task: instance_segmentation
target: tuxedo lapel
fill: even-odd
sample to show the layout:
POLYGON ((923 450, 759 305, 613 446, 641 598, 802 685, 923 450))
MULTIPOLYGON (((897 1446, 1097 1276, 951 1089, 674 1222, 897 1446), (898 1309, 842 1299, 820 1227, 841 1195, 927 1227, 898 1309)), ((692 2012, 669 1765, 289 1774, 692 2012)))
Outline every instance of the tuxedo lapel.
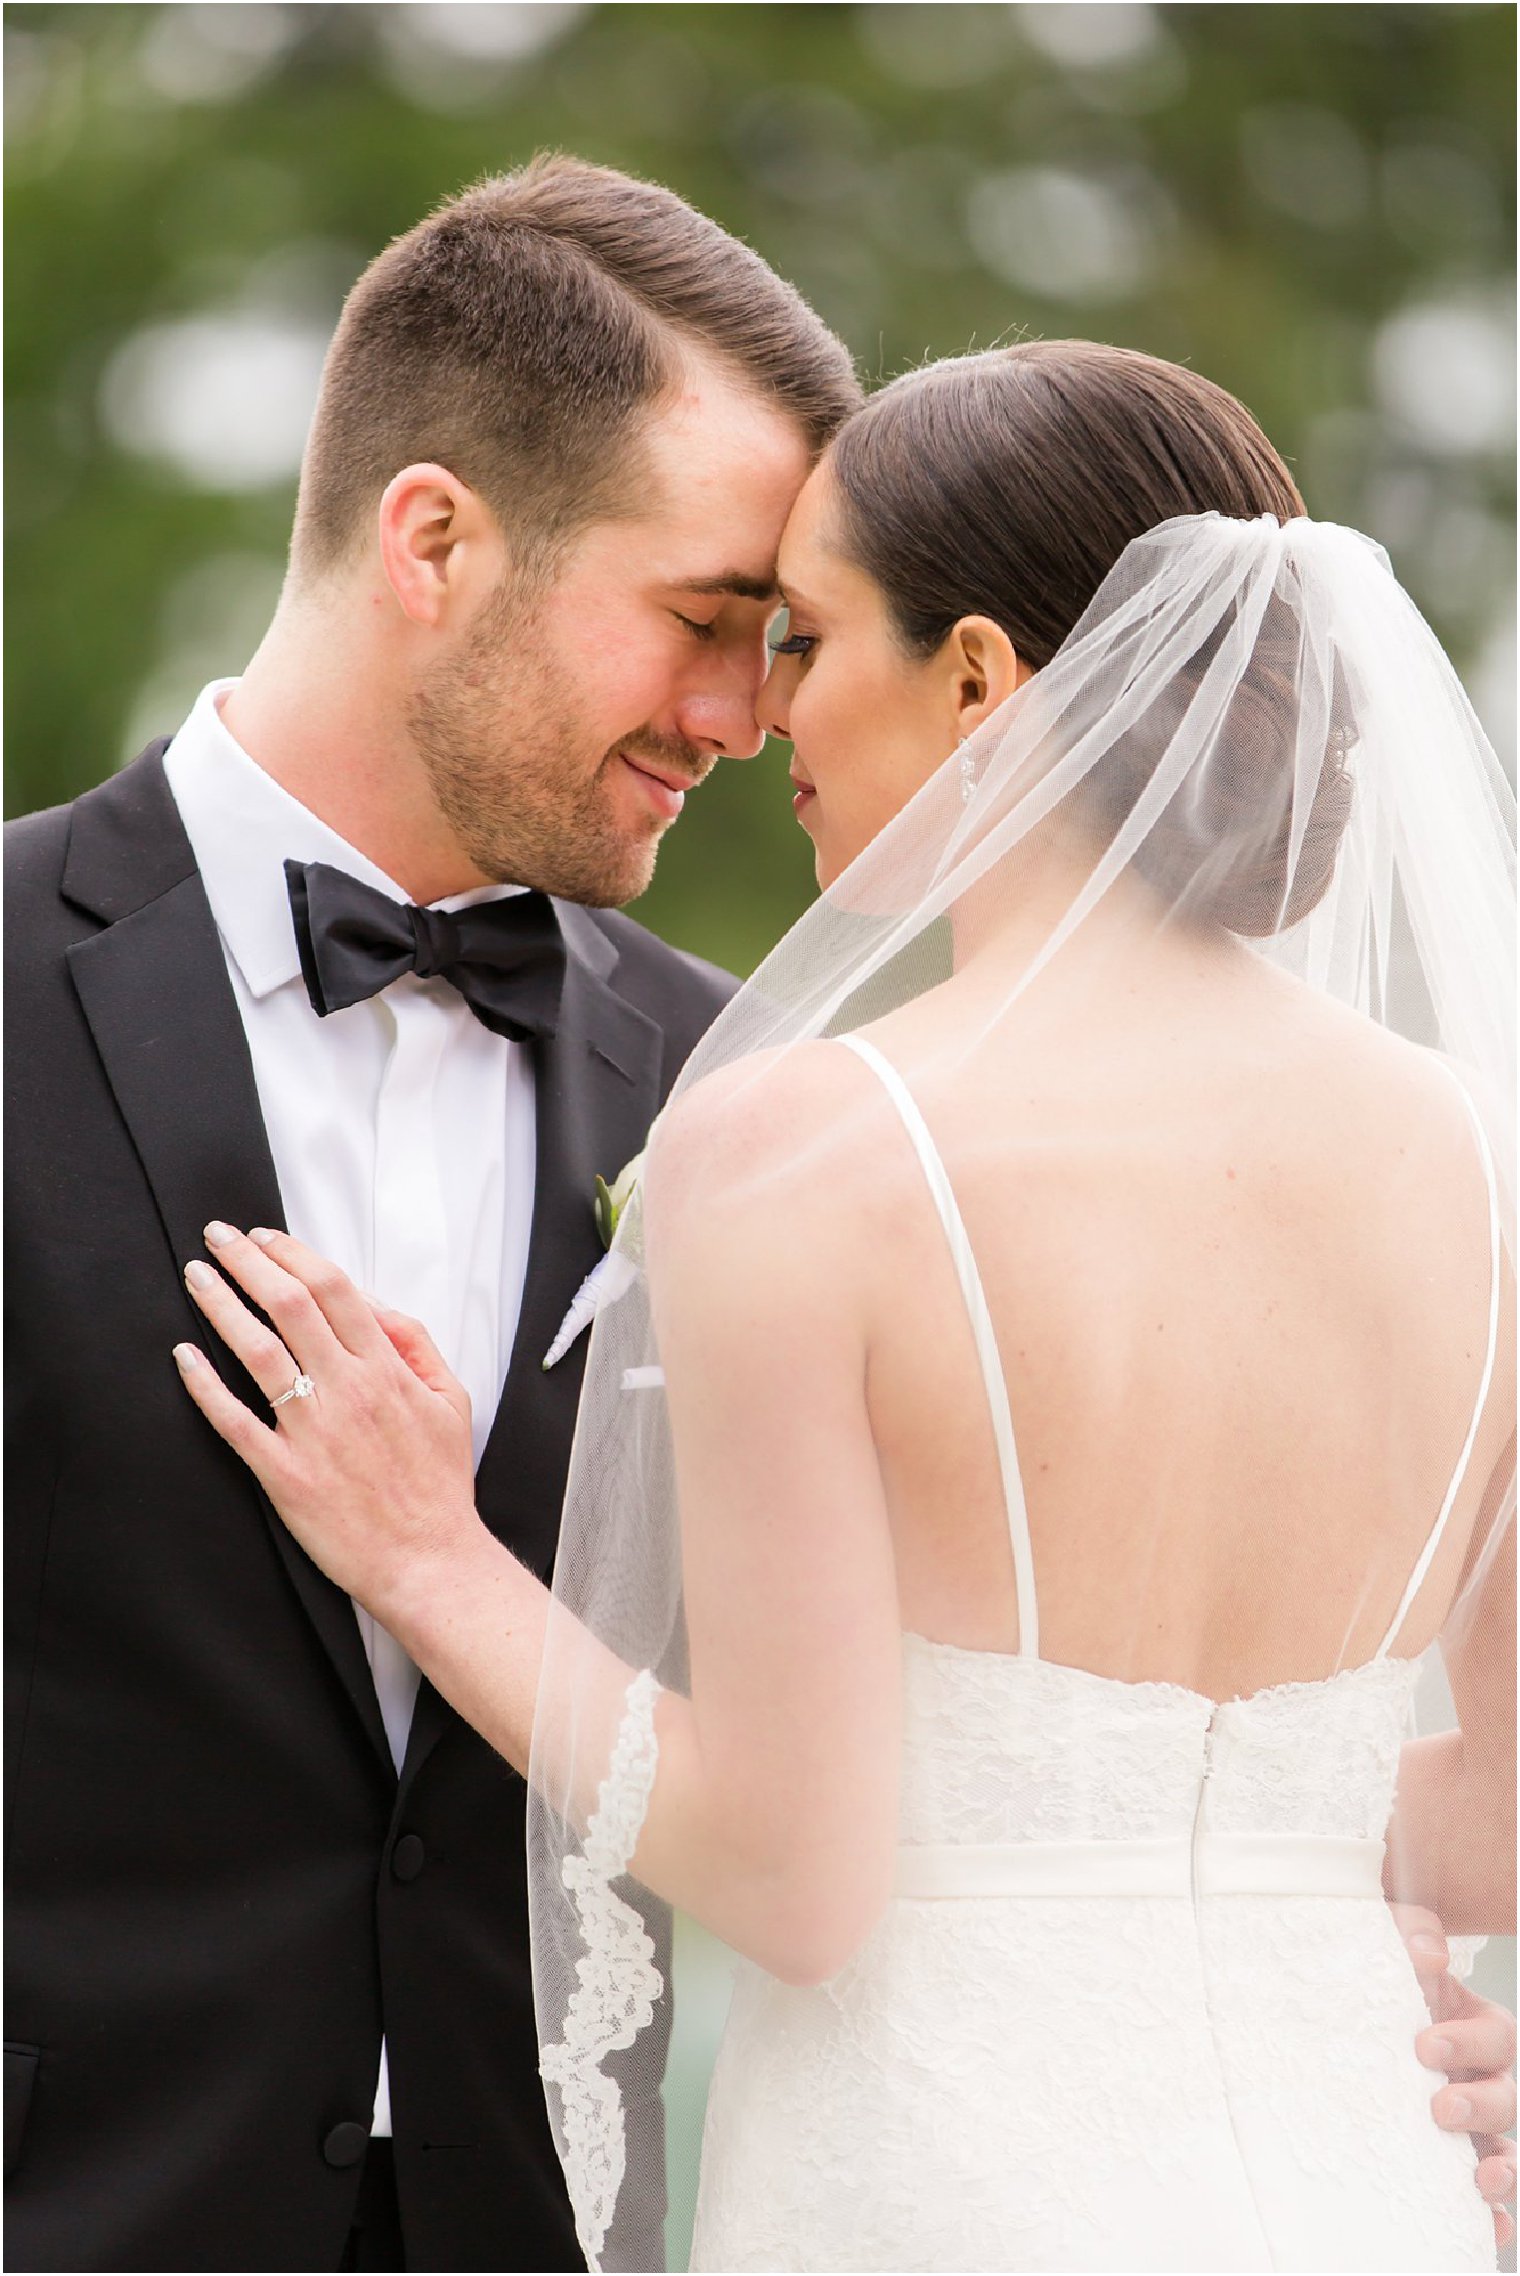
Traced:
MULTIPOLYGON (((611 1180, 643 1146, 659 1100, 664 1038, 659 1027, 606 984, 616 953, 582 909, 557 904, 569 954, 558 1032, 536 1051, 536 1177, 532 1226, 521 1308, 506 1384, 477 1475, 477 1501, 487 1524, 527 1565, 547 1579, 555 1554, 566 1469, 584 1366, 585 1338, 548 1374, 542 1361, 580 1284, 603 1254, 594 1216, 595 1177, 611 1180)), ((426 1682, 420 1691, 403 1772, 403 1791, 443 1728, 444 1708, 426 1682)))
MULTIPOLYGON (((181 1264, 204 1250, 203 1225, 214 1215, 242 1225, 285 1224, 247 1044, 211 911, 161 768, 162 745, 77 807, 63 884, 64 896, 106 920, 104 929, 68 950, 69 968, 116 1103, 130 1131, 175 1260, 181 1264)), ((249 1481, 293 1584, 385 1764, 391 1758, 352 1603, 307 1559, 250 1476, 249 1481)))
POLYGON ((539 1057, 536 1088, 537 1159, 533 1224, 519 1321, 503 1396, 480 1467, 481 1498, 491 1524, 524 1560, 547 1573, 557 1540, 564 1455, 573 1431, 585 1341, 546 1375, 541 1364, 577 1290, 603 1254, 595 1219, 596 1176, 611 1180, 643 1146, 658 1102, 663 1039, 659 1027, 613 992, 589 964, 571 954, 560 1030, 539 1057))

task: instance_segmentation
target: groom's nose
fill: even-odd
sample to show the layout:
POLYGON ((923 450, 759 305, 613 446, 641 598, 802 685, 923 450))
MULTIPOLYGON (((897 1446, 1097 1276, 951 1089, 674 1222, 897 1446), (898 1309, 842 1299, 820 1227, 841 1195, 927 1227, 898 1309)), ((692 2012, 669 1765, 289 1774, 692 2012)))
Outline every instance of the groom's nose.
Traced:
POLYGON ((763 747, 765 735, 755 716, 755 689, 735 687, 722 693, 711 691, 687 696, 678 707, 677 724, 683 737, 720 757, 747 759, 755 757, 763 747))

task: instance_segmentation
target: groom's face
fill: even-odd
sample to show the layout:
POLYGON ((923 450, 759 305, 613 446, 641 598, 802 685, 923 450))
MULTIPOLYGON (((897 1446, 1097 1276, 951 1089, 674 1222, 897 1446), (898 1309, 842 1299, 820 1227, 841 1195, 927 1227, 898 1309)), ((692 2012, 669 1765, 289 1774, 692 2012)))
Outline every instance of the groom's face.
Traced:
POLYGON ((775 562, 781 529, 809 468, 806 441, 789 420, 708 369, 698 369, 677 401, 651 415, 635 512, 581 531, 546 585, 504 581, 473 619, 456 650, 416 689, 411 734, 454 833, 480 872, 592 905, 616 905, 637 897, 650 881, 660 838, 720 756, 751 757, 764 741, 754 713, 767 665, 764 631, 775 608, 775 562))

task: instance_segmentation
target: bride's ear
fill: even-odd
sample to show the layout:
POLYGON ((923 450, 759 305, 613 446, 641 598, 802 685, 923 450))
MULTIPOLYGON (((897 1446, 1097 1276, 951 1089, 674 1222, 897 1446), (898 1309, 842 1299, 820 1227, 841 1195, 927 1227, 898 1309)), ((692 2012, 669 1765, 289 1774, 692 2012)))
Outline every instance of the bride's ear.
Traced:
POLYGON ((969 616, 957 621, 946 642, 957 740, 967 736, 1033 675, 1033 669, 1021 658, 1003 627, 984 616, 969 616))

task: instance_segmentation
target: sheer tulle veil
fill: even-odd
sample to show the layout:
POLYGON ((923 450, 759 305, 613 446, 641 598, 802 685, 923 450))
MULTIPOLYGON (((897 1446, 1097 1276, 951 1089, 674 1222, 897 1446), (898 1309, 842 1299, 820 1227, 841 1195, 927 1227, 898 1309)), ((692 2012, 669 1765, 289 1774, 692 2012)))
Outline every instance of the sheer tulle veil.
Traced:
MULTIPOLYGON (((722 1083, 760 1132, 735 1208, 767 1208, 766 1147, 795 1155, 811 1134, 767 1125, 767 1103, 791 1057, 941 990, 972 942, 1000 942, 953 1030, 955 1052, 990 1050, 1018 1019, 1037 1021, 1049 980, 1088 956, 1091 987, 1144 986, 1150 946, 1184 939, 1276 975, 1286 1022, 1310 999, 1345 1019, 1348 1051, 1374 1028, 1448 1146, 1442 1158, 1472 1231, 1475 1376, 1505 1278, 1484 1230, 1491 1179, 1505 1252, 1514 1258, 1513 804, 1500 769, 1450 665, 1378 546, 1352 530, 1303 518, 1235 520, 1205 513, 1167 521, 1129 544, 1054 657, 964 743, 775 948, 699 1046, 650 1145, 657 1168, 664 1127, 697 1085, 722 1083)), ((651 1291, 650 1219, 637 1194, 618 1227, 613 1295, 595 1319, 555 1580, 531 1777, 530 1888, 536 1991, 549 2111, 590 2264, 643 2266, 662 2176, 628 2121, 657 2094, 670 2016, 661 1908, 626 1875, 658 1764, 652 1709, 657 1685, 680 1692, 689 1682, 675 1460, 651 1291)), ((1472 1543, 1445 1625, 1448 1636, 1480 1591, 1509 1509, 1492 1492, 1475 1518, 1471 1461, 1487 1384, 1473 1381, 1478 1408, 1448 1501, 1472 1543)), ((989 1134, 938 1131, 952 1177, 989 1134)), ((1397 1581, 1369 1582, 1392 1615, 1397 1581)), ((1271 1014, 1263 1025, 1262 1052, 1280 1049, 1271 1014)), ((1392 1132, 1389 1178, 1404 1176, 1392 1132)))

